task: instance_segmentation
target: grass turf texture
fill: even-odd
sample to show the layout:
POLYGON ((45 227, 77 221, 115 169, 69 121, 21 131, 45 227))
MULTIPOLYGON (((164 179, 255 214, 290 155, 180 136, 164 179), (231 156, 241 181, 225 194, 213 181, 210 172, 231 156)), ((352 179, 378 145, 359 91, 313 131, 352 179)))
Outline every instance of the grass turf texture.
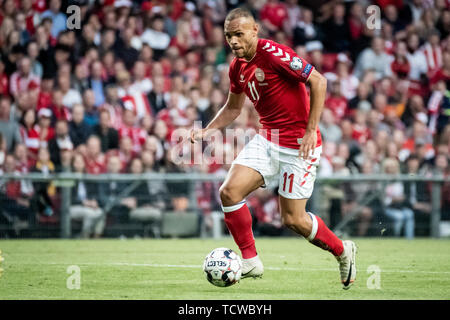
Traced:
POLYGON ((342 289, 339 279, 338 265, 333 256, 300 238, 257 238, 258 251, 266 268, 263 279, 244 279, 236 285, 226 288, 215 287, 207 282, 201 268, 204 257, 215 247, 227 247, 238 250, 230 237, 219 241, 194 239, 154 240, 0 240, 0 249, 4 258, 1 266, 4 270, 0 280, 0 299, 187 299, 215 299, 219 300, 260 299, 293 299, 297 300, 310 299, 450 299, 450 240, 417 239, 412 241, 397 239, 355 239, 358 246, 358 274, 356 283, 348 292, 342 289), (68 278, 67 268, 72 265, 80 266, 81 273, 81 289, 71 291, 65 286, 68 278), (377 265, 380 269, 380 289, 369 289, 366 284, 372 273, 367 272, 369 265, 377 265))

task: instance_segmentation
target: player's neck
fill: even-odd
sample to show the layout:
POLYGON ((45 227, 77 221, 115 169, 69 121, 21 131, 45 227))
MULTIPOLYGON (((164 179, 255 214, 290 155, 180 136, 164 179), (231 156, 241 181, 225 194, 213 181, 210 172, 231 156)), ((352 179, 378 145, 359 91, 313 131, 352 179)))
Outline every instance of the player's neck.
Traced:
POLYGON ((247 61, 245 62, 250 62, 254 57, 256 55, 258 43, 258 39, 256 39, 256 40, 253 44, 251 48, 246 56, 244 56, 244 59, 247 61))

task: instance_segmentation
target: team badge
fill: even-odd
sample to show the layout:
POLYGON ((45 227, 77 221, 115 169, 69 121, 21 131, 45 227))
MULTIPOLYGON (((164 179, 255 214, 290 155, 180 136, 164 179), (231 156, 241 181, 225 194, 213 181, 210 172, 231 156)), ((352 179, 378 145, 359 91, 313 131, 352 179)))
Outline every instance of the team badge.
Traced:
POLYGON ((290 68, 294 70, 299 70, 301 69, 303 65, 301 59, 298 57, 293 57, 293 58, 290 64, 290 68))
POLYGON ((256 79, 260 82, 264 81, 265 77, 265 75, 262 69, 258 68, 255 71, 255 75, 256 79))

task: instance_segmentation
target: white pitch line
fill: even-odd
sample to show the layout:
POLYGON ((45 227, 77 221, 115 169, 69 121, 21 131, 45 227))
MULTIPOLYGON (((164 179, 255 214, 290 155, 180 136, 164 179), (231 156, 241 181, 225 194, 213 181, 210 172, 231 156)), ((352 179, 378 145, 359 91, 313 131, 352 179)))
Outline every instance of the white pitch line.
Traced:
MULTIPOLYGON (((118 262, 116 263, 78 263, 78 265, 94 265, 117 266, 154 267, 157 268, 170 268, 193 269, 202 268, 202 265, 189 265, 161 264, 139 263, 134 263, 118 262)), ((304 272, 327 271, 334 272, 338 271, 338 268, 303 268, 281 267, 265 267, 266 270, 277 271, 293 271, 304 272)), ((450 274, 450 271, 440 271, 442 272, 434 271, 410 270, 385 270, 381 269, 381 272, 388 273, 409 273, 432 274, 450 274)), ((47 263, 50 264, 56 264, 60 265, 62 263, 47 263)))

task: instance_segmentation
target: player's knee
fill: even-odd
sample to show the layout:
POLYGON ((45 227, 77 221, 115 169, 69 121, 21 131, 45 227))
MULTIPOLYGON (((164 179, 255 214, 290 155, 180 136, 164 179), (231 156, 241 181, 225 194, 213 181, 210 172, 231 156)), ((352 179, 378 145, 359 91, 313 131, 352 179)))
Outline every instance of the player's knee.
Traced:
POLYGON ((306 229, 308 228, 308 224, 310 224, 311 223, 309 215, 305 212, 300 214, 296 214, 289 212, 285 212, 282 216, 282 223, 287 227, 291 229, 301 230, 306 229))
POLYGON ((295 228, 296 223, 294 217, 291 215, 283 215, 282 218, 282 222, 287 228, 291 229, 295 228))
POLYGON ((220 187, 219 192, 222 203, 224 206, 236 204, 242 200, 242 196, 236 192, 232 190, 234 189, 226 185, 224 187, 224 185, 220 187))

